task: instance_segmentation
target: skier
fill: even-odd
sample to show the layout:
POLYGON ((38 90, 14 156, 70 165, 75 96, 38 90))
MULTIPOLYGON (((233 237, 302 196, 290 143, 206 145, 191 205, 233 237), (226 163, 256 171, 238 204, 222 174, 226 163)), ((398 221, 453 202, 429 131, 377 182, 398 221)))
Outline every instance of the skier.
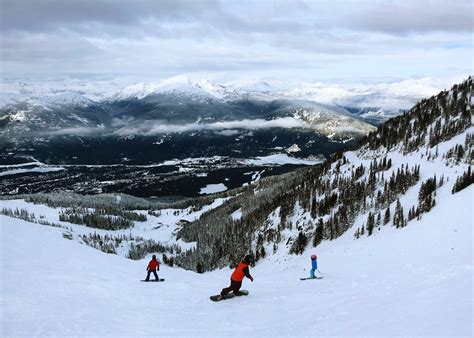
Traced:
POLYGON ((246 255, 238 265, 235 269, 231 276, 231 283, 229 287, 222 289, 220 296, 223 297, 232 291, 235 296, 241 296, 240 290, 242 283, 243 278, 246 277, 250 279, 253 283, 253 278, 249 272, 249 266, 252 261, 252 255, 246 255))
POLYGON ((159 271, 160 262, 157 259, 155 254, 154 256, 153 254, 152 259, 149 263, 146 270, 148 271, 147 276, 145 281, 149 281, 150 275, 152 273, 154 274, 156 281, 159 281, 157 271, 159 271))
POLYGON ((312 267, 310 271, 310 278, 316 278, 315 273, 315 272, 317 269, 317 256, 314 254, 312 254, 311 257, 311 261, 312 267))

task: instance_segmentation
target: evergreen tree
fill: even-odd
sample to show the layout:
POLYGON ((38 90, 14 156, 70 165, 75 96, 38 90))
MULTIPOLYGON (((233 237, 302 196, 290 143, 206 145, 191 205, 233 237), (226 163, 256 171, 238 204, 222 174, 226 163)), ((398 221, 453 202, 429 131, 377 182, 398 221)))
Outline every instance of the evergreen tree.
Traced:
POLYGON ((304 250, 306 246, 308 241, 307 236, 303 233, 305 232, 300 231, 290 250, 290 253, 301 254, 304 250))
POLYGON ((368 236, 371 236, 375 225, 374 217, 372 213, 370 211, 367 219, 367 223, 366 227, 367 227, 368 236))
POLYGON ((360 236, 360 231, 358 227, 354 235, 354 236, 357 240, 360 236))
POLYGON ((393 223, 396 228, 404 227, 405 225, 405 221, 403 211, 403 207, 402 207, 399 199, 397 199, 396 208, 395 206, 395 211, 393 219, 393 223))
POLYGON ((324 219, 320 218, 317 226, 315 232, 313 239, 313 247, 315 247, 320 244, 323 239, 323 229, 324 231, 323 224, 323 220, 324 219))
POLYGON ((390 207, 389 205, 386 209, 384 216, 384 219, 383 224, 385 225, 389 223, 391 215, 390 214, 390 207))
POLYGON ((466 172, 464 172, 461 176, 457 178, 452 190, 453 194, 464 189, 473 183, 474 183, 474 176, 471 172, 471 166, 469 166, 466 172))
POLYGON ((376 225, 378 227, 380 226, 382 221, 381 217, 381 213, 379 209, 377 216, 376 225))
POLYGON ((201 262, 198 262, 196 268, 196 272, 199 273, 203 273, 204 271, 203 267, 202 266, 201 262))

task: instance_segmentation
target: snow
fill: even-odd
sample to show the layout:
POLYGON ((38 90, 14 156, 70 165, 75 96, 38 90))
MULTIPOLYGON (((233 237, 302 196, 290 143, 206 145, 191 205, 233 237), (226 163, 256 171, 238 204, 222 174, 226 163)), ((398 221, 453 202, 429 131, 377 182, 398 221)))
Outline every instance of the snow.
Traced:
POLYGON ((242 216, 242 208, 240 208, 238 209, 231 214, 231 218, 235 221, 240 220, 242 216))
MULTIPOLYGON (((95 233, 103 236, 107 235, 111 236, 120 235, 139 237, 150 239, 166 244, 178 244, 184 251, 194 247, 196 243, 186 243, 182 241, 176 241, 176 233, 179 229, 181 220, 184 220, 189 222, 198 219, 204 212, 217 207, 223 203, 229 198, 218 198, 211 203, 195 211, 190 208, 182 209, 161 209, 158 216, 150 215, 143 211, 135 211, 146 214, 148 220, 144 222, 134 222, 134 226, 130 229, 118 230, 114 231, 97 229, 70 223, 59 220, 59 213, 63 210, 60 208, 52 208, 44 205, 31 203, 24 200, 0 200, 0 209, 4 208, 13 210, 17 209, 25 209, 34 214, 36 219, 40 219, 51 223, 60 225, 70 230, 75 240, 82 241, 79 236, 87 235, 95 233)), ((117 252, 120 256, 127 257, 130 242, 126 245, 121 247, 117 252)), ((116 195, 116 202, 120 203, 122 199, 121 195, 116 195)))
POLYGON ((0 168, 8 168, 6 169, 12 168, 16 168, 21 167, 38 165, 41 166, 45 166, 45 164, 44 164, 31 158, 32 159, 35 161, 33 162, 27 162, 18 164, 14 164, 0 165, 0 168))
POLYGON ((356 119, 347 111, 339 109, 333 109, 333 110, 313 104, 309 106, 304 106, 302 102, 299 108, 296 109, 295 118, 301 120, 310 125, 313 129, 318 131, 331 138, 332 134, 341 133, 366 134, 377 129, 371 125, 356 119))
POLYGON ((25 111, 19 111, 14 114, 10 115, 10 118, 12 122, 22 122, 26 120, 26 116, 25 111))
MULTIPOLYGON (((244 281, 244 288, 250 290, 249 296, 218 303, 209 302, 208 296, 219 292, 222 287, 227 286, 231 270, 225 269, 199 274, 178 268, 161 267, 160 277, 166 278, 166 283, 140 283, 149 257, 141 261, 125 260, 125 248, 117 255, 105 254, 83 244, 78 236, 95 232, 102 234, 134 234, 169 244, 176 243, 186 250, 197 245, 175 239, 182 220, 192 221, 207 211, 223 204, 226 199, 218 199, 198 211, 166 209, 129 229, 116 231, 98 230, 58 221, 59 210, 18 200, 0 200, 0 208, 25 208, 46 220, 66 226, 69 230, 30 223, 0 215, 1 243, 0 336, 88 336, 149 335, 180 336, 364 336, 473 336, 473 226, 472 209, 474 193, 473 185, 453 195, 451 189, 456 179, 469 165, 463 162, 455 165, 441 156, 457 144, 463 144, 467 134, 474 132, 474 127, 436 146, 439 157, 427 156, 427 151, 435 152, 434 148, 425 148, 404 155, 399 148, 371 150, 365 149, 343 153, 349 163, 340 166, 340 175, 350 175, 350 169, 384 156, 392 160, 393 166, 382 174, 387 178, 403 164, 421 165, 420 180, 400 198, 406 216, 410 207, 417 204, 420 186, 427 178, 444 175, 444 185, 436 190, 436 206, 419 220, 411 220, 405 228, 396 229, 389 224, 374 230, 373 236, 354 239, 354 231, 366 222, 367 214, 360 215, 349 230, 336 240, 323 242, 315 249, 308 247, 303 256, 288 255, 287 238, 297 235, 299 226, 305 226, 310 218, 297 201, 292 213, 285 212, 285 220, 294 224, 293 229, 284 229, 278 251, 274 254, 271 243, 266 249, 267 257, 251 270, 255 282, 244 281), (308 276, 311 253, 316 253, 322 279, 301 282, 298 278, 308 276), (63 239, 63 233, 73 234, 72 240, 63 239)), ((282 164, 286 161, 304 161, 282 153, 250 160, 257 165, 264 163, 282 164)), ((261 227, 277 228, 281 221, 281 211, 277 207, 261 227)), ((223 183, 206 185, 201 191, 211 193, 227 188, 223 183)), ((242 218, 242 209, 238 208, 230 216, 235 220, 242 218)), ((250 172, 253 180, 259 179, 261 172, 250 172)), ((403 96, 402 88, 392 87, 393 91, 403 96)), ((28 170, 19 164, 13 170, 28 170)))
POLYGON ((277 165, 289 164, 302 165, 312 165, 324 162, 321 160, 313 160, 303 159, 291 157, 283 153, 279 153, 281 154, 276 154, 265 156, 258 157, 254 159, 249 159, 244 161, 245 163, 258 166, 259 165, 266 165, 270 164, 277 165))
POLYGON ((197 157, 181 159, 177 159, 167 160, 156 165, 157 166, 162 166, 183 165, 187 165, 191 166, 200 164, 205 163, 217 164, 221 161, 227 160, 229 158, 225 156, 213 156, 211 157, 197 157))
POLYGON ((400 113, 400 109, 408 109, 420 99, 437 93, 451 84, 460 81, 462 77, 452 77, 443 79, 421 78, 406 79, 398 82, 362 83, 331 83, 296 81, 289 81, 250 79, 239 79, 219 83, 218 79, 212 81, 207 78, 191 78, 188 74, 159 79, 154 78, 132 77, 111 78, 107 79, 91 79, 77 78, 25 79, 21 81, 13 79, 3 79, 0 83, 0 107, 21 102, 26 102, 48 106, 70 104, 85 105, 118 99, 136 98, 141 99, 151 94, 168 93, 187 96, 199 100, 232 100, 250 96, 264 100, 269 100, 285 98, 292 100, 296 99, 346 107, 368 108, 377 107, 391 115, 400 113))
POLYGON ((27 169, 14 169, 2 171, 0 172, 0 176, 6 176, 19 174, 30 173, 39 173, 52 172, 64 170, 66 169, 61 167, 47 166, 42 166, 44 167, 39 167, 27 169))
POLYGON ((225 191, 227 190, 227 188, 223 183, 220 183, 216 184, 209 184, 202 188, 200 190, 199 194, 210 194, 225 191))
POLYGON ((187 76, 176 76, 170 78, 164 79, 158 82, 141 82, 125 88, 113 98, 117 100, 121 100, 131 98, 142 99, 150 95, 166 93, 174 93, 174 94, 190 96, 195 98, 204 99, 208 98, 215 99, 217 98, 209 92, 200 87, 197 83, 192 82, 187 76))
POLYGON ((297 144, 293 144, 293 145, 287 148, 286 150, 288 153, 297 152, 301 151, 301 149, 297 144))
MULTIPOLYGON (((407 215, 409 208, 417 203, 419 187, 428 177, 444 175, 445 184, 436 190, 436 206, 419 220, 411 220, 405 229, 396 229, 390 225, 382 226, 372 236, 353 239, 354 230, 366 221, 366 214, 357 218, 353 227, 335 241, 325 241, 315 250, 308 247, 303 257, 288 255, 287 238, 296 236, 298 227, 309 220, 298 202, 286 220, 294 225, 293 230, 285 230, 277 252, 273 254, 272 244, 266 246, 267 257, 251 270, 255 282, 244 281, 244 288, 250 291, 250 296, 217 303, 210 302, 208 297, 227 285, 231 270, 225 269, 201 274, 163 266, 159 275, 167 281, 159 284, 144 284, 139 282, 144 276, 147 260, 133 261, 125 259, 125 248, 116 255, 107 255, 80 243, 79 235, 93 233, 113 235, 130 234, 156 240, 166 244, 176 243, 184 249, 193 248, 196 244, 175 240, 181 220, 192 221, 207 211, 222 205, 226 199, 218 199, 198 211, 163 209, 159 216, 147 215, 147 222, 136 222, 132 229, 113 231, 99 230, 58 221, 59 210, 18 200, 0 200, 0 208, 25 208, 46 220, 61 224, 72 230, 49 227, 0 216, 2 259, 0 336, 105 335, 226 336, 297 336, 331 335, 344 336, 472 336, 473 300, 472 278, 473 272, 472 210, 474 189, 473 185, 453 195, 450 191, 455 180, 467 167, 467 163, 447 164, 441 155, 457 144, 463 144, 467 133, 474 132, 472 127, 461 134, 437 146, 440 157, 428 159, 425 149, 403 155, 397 149, 370 151, 364 149, 344 153, 349 163, 340 167, 341 175, 349 175, 352 166, 369 165, 372 159, 387 156, 394 165, 383 174, 388 177, 403 164, 421 165, 420 181, 399 198, 407 215), (319 280, 299 281, 309 274, 309 254, 317 253, 320 271, 325 278, 319 280), (62 238, 64 232, 73 233, 73 241, 62 238)), ((266 228, 276 228, 281 221, 280 207, 268 216, 266 228)), ((242 218, 242 209, 238 208, 230 216, 235 220, 242 218)), ((249 172, 253 180, 261 173, 249 172)))
POLYGON ((465 212, 470 207, 474 191, 471 186, 437 205, 429 214, 403 229, 388 228, 372 237, 354 240, 349 232, 333 242, 324 242, 315 250, 308 250, 304 256, 288 256, 280 252, 250 270, 255 279, 252 283, 245 279, 243 287, 251 292, 249 296, 216 303, 207 298, 227 285, 231 270, 225 269, 201 274, 163 266, 158 274, 167 282, 156 284, 139 282, 145 275, 147 260, 131 261, 119 256, 106 254, 62 237, 64 230, 0 216, 2 254, 1 321, 1 335, 7 337, 20 335, 27 336, 124 336, 162 335, 167 336, 313 336, 317 335, 364 336, 425 335, 472 336, 472 272, 472 216, 465 212), (309 255, 317 252, 320 271, 325 277, 320 280, 300 281, 299 277, 309 275, 309 255))
POLYGON ((95 103, 86 97, 78 93, 74 92, 59 92, 57 93, 53 93, 39 97, 36 102, 41 105, 50 106, 72 105, 77 106, 86 106, 95 103))

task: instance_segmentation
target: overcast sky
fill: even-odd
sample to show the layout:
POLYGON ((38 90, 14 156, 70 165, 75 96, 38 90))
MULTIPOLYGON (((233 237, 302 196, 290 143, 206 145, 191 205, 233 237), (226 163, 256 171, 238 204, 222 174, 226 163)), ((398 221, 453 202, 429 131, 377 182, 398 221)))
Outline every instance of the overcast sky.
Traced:
POLYGON ((322 81, 341 78, 359 80, 370 78, 438 77, 473 74, 473 0, 337 1, 242 1, 116 0, 1 0, 1 73, 3 77, 49 77, 69 75, 95 75, 114 76, 131 75, 161 78, 183 73, 228 79, 268 77, 322 81))

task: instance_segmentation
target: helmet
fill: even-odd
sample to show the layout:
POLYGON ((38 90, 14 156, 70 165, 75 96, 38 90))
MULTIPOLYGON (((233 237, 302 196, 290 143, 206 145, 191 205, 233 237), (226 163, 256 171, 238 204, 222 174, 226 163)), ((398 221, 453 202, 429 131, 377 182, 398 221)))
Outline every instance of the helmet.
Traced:
POLYGON ((253 260, 253 256, 249 254, 245 256, 243 260, 246 264, 250 264, 253 260))
POLYGON ((156 255, 153 255, 152 258, 155 259, 156 259, 156 255))
POLYGON ((312 256, 311 254, 311 259, 317 259, 317 257, 314 253, 312 256))

